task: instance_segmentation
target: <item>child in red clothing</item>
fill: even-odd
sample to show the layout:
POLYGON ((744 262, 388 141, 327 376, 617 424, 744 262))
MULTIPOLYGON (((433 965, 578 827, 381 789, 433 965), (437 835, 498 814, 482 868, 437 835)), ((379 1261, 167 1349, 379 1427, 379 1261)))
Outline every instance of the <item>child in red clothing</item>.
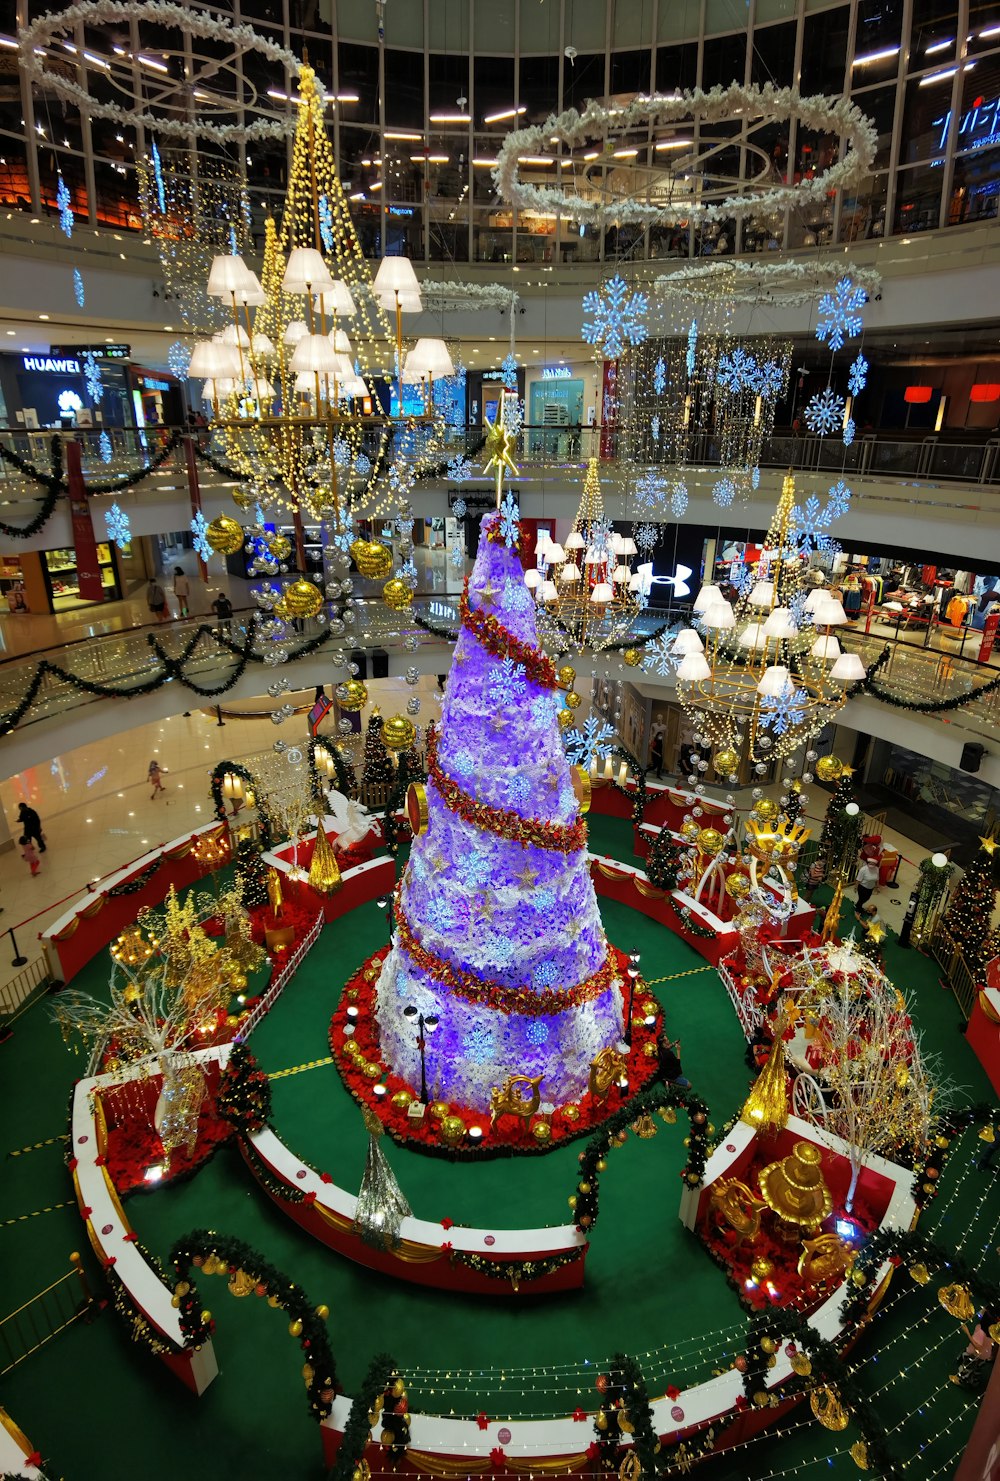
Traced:
POLYGON ((40 868, 40 859, 33 841, 23 834, 19 839, 23 859, 29 864, 31 875, 36 877, 40 868))

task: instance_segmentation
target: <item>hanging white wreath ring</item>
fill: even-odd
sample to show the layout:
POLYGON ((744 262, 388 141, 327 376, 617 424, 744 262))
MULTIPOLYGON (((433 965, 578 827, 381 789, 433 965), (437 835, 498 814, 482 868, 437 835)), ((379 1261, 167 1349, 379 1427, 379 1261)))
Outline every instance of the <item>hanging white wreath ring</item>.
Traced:
POLYGON ((692 264, 656 278, 653 287, 658 297, 681 297, 700 303, 714 302, 721 297, 733 303, 753 304, 768 303, 780 307, 791 307, 814 301, 818 294, 846 275, 856 286, 864 288, 871 299, 879 290, 883 279, 876 269, 854 265, 842 258, 812 262, 762 262, 752 259, 728 258, 692 264))
MULTIPOLYGON (((137 19, 174 29, 192 38, 231 45, 236 56, 255 54, 283 67, 288 77, 298 77, 302 64, 295 54, 245 25, 236 25, 201 8, 191 8, 165 0, 82 0, 76 4, 38 18, 19 34, 19 64, 29 76, 88 116, 187 141, 199 139, 222 145, 285 137, 294 130, 295 118, 261 117, 248 124, 220 124, 198 112, 181 119, 152 112, 143 103, 131 108, 93 98, 84 87, 58 70, 46 67, 48 48, 79 24, 93 26, 125 24, 137 19)), ((115 68, 127 69, 131 82, 133 58, 113 55, 102 59, 101 75, 113 74, 115 68)), ((235 111, 235 103, 219 96, 214 102, 217 109, 235 111)), ((192 97, 205 88, 195 80, 188 85, 175 81, 175 87, 190 86, 192 97)), ((213 66, 218 72, 220 64, 213 59, 213 66)), ((170 79, 165 77, 161 86, 169 85, 170 79)))
MULTIPOLYGON (((610 107, 590 101, 582 114, 573 109, 552 116, 542 125, 513 131, 504 138, 492 176, 503 202, 526 211, 557 213, 581 223, 599 224, 610 221, 640 224, 719 221, 741 212, 767 213, 824 200, 833 192, 859 183, 872 170, 877 148, 877 133, 871 121, 848 98, 801 97, 795 89, 734 85, 705 92, 698 88, 668 96, 639 97, 626 107, 610 107), (609 198, 604 185, 592 197, 574 192, 572 179, 558 187, 533 185, 522 178, 522 163, 560 165, 552 144, 560 144, 572 152, 561 159, 583 167, 581 149, 592 156, 586 165, 610 164, 624 174, 627 167, 617 163, 615 145, 625 140, 654 156, 657 142, 654 131, 658 127, 682 125, 691 131, 740 122, 741 133, 725 140, 711 139, 711 155, 727 144, 760 153, 749 136, 762 126, 793 121, 809 131, 831 135, 840 140, 840 158, 807 179, 750 190, 745 179, 722 199, 709 203, 690 196, 676 197, 677 181, 664 166, 661 173, 675 197, 652 201, 646 191, 609 198)), ((700 146, 692 140, 684 140, 696 154, 700 146)))

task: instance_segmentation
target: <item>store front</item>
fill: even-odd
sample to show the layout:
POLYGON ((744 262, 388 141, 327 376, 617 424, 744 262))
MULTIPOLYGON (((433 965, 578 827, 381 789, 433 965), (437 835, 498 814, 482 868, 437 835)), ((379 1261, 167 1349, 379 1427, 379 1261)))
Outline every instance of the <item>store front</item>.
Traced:
POLYGON ((96 398, 88 387, 83 350, 54 348, 54 352, 0 356, 0 399, 6 424, 17 430, 62 429, 99 426, 124 426, 130 423, 124 365, 111 361, 99 361, 102 393, 96 398))
POLYGON ((187 409, 183 383, 167 372, 152 371, 140 366, 130 365, 128 371, 132 408, 137 428, 186 425, 187 409))

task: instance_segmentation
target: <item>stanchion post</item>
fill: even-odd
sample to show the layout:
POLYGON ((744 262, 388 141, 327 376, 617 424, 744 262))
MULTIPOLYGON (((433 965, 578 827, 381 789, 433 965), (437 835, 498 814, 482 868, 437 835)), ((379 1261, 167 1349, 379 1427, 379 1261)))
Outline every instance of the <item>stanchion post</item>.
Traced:
POLYGON ((12 966, 19 967, 26 965, 28 959, 19 952, 13 927, 8 929, 14 954, 11 963, 12 966))

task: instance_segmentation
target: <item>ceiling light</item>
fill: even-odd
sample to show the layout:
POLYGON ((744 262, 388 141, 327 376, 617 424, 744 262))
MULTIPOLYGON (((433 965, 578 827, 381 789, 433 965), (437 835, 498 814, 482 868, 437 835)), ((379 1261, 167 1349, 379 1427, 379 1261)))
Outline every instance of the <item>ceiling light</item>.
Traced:
POLYGON ((168 73, 169 69, 167 65, 160 61, 143 54, 139 54, 137 59, 141 64, 163 73, 168 73))
POLYGON ((354 93, 343 93, 334 95, 333 102, 348 104, 355 104, 359 102, 359 95, 354 93))
POLYGON ((417 132, 401 130, 386 130, 383 137, 388 140, 412 141, 421 142, 423 135, 417 132))
POLYGON ((982 40, 994 38, 1000 35, 1000 25, 996 25, 984 30, 978 33, 978 39, 982 40))
POLYGON ((544 166, 549 166, 555 163, 550 157, 536 156, 520 156, 518 162, 525 165, 544 166))
POLYGON ((526 105, 520 105, 491 114, 484 117, 484 123, 488 124, 514 118, 515 117, 525 113, 527 110, 526 105))
POLYGON ((639 152, 638 148, 626 148, 614 151, 614 158, 635 158, 639 152))
POLYGON ((598 159, 600 153, 596 150, 585 153, 583 157, 585 161, 592 161, 598 159))
POLYGON ((431 123, 446 124, 466 124, 471 122, 471 115, 464 113, 433 113, 428 116, 431 123))
POLYGON ((931 55, 946 49, 954 44, 954 37, 931 44, 925 48, 925 55, 931 55))
POLYGON ((497 163, 496 158, 475 157, 472 161, 473 167, 494 167, 497 163))
MULTIPOLYGON (((957 66, 952 67, 927 75, 919 80, 919 86, 924 87, 954 77, 959 70, 957 66)), ((975 62, 970 62, 965 69, 969 72, 975 66, 975 62)))
POLYGON ((852 65, 856 67, 870 64, 880 60, 886 60, 898 55, 899 49, 898 45, 893 47, 889 47, 855 58, 852 65))
POLYGON ((655 145, 655 151, 658 152, 692 147, 693 140, 686 138, 672 138, 658 141, 655 145))

